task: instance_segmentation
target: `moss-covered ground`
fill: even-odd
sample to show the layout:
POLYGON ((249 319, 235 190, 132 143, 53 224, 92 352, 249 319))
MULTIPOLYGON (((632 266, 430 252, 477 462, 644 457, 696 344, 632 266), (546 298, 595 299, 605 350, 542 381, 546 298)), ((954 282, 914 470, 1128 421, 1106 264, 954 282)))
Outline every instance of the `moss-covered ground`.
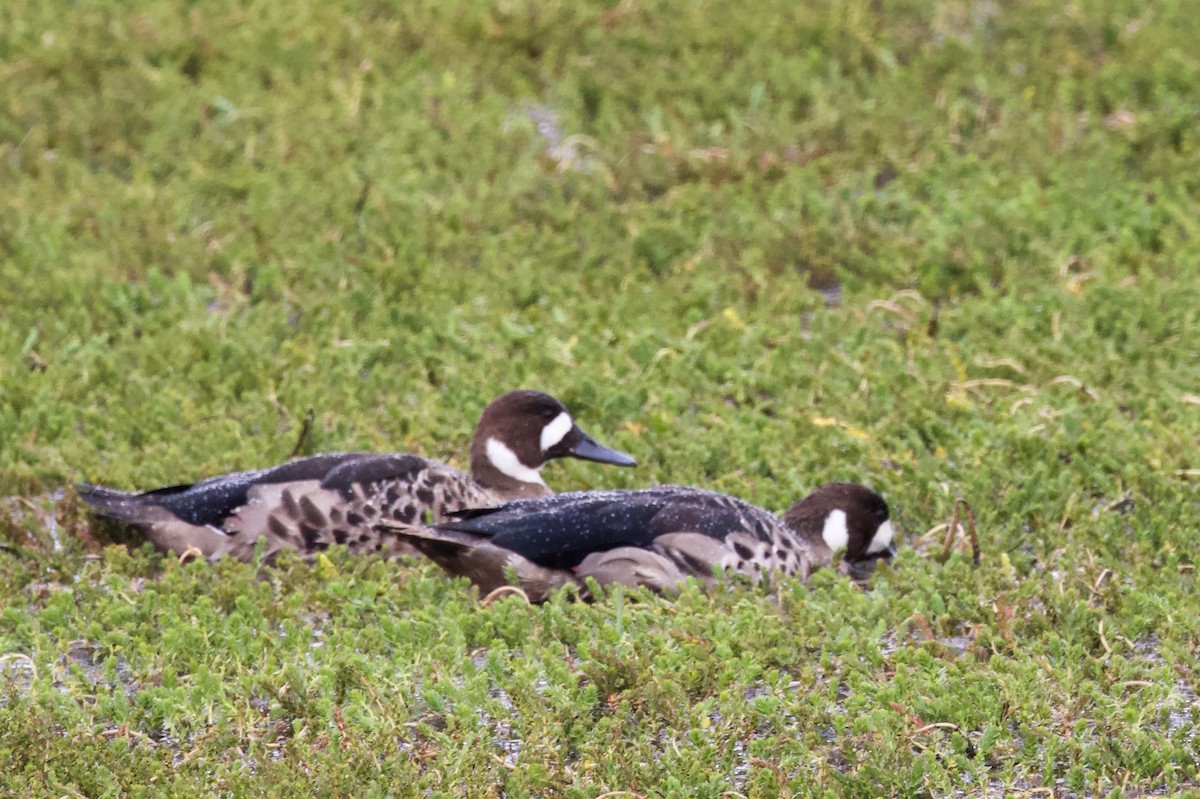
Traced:
POLYGON ((467 797, 1132 796, 1195 791, 1200 770, 1197 555, 1200 550, 1200 14, 1187 2, 988 0, 697 3, 476 0, 237 2, 9 0, 0 7, 0 497, 0 796, 463 796, 467 797), (66 487, 78 479, 147 488, 328 449, 408 450, 463 465, 471 428, 490 397, 519 385, 556 393, 598 439, 638 456, 636 471, 557 462, 545 474, 556 489, 680 482, 728 491, 778 510, 822 481, 848 478, 882 489, 904 531, 902 555, 863 592, 830 574, 772 592, 743 587, 664 600, 634 592, 533 608, 510 596, 481 608, 472 590, 425 563, 377 561, 334 551, 312 564, 179 563, 142 549, 109 546, 66 487), (945 528, 960 497, 975 511, 981 565, 958 535, 942 559, 945 528))

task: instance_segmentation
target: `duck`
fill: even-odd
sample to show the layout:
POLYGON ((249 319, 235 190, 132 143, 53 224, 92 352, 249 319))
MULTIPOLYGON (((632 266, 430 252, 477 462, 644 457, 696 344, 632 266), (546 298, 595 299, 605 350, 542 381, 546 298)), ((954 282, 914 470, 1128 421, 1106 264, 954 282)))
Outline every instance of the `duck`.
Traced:
POLYGON ((179 556, 198 555, 212 561, 227 557, 252 561, 261 538, 265 540, 264 559, 269 561, 286 549, 308 557, 341 543, 353 551, 390 556, 415 553, 378 523, 450 522, 452 512, 553 494, 539 472, 548 461, 568 457, 625 467, 637 465, 629 454, 603 446, 581 429, 563 403, 544 392, 522 389, 502 394, 485 407, 471 441, 469 475, 437 462, 409 453, 329 452, 294 459, 270 468, 229 473, 185 484, 132 493, 83 482, 76 486, 77 495, 96 515, 136 528, 161 551, 179 556))
POLYGON ((533 602, 542 602, 556 589, 573 584, 586 597, 589 577, 602 586, 644 586, 658 593, 674 593, 688 576, 712 586, 722 575, 745 575, 758 580, 783 574, 805 579, 818 568, 834 566, 860 583, 870 578, 879 560, 890 560, 896 552, 895 534, 886 500, 872 489, 856 483, 825 483, 779 516, 733 496, 688 486, 667 485, 637 490, 578 491, 457 512, 453 521, 434 525, 398 525, 396 531, 402 539, 452 575, 468 577, 487 596, 512 585, 533 602))

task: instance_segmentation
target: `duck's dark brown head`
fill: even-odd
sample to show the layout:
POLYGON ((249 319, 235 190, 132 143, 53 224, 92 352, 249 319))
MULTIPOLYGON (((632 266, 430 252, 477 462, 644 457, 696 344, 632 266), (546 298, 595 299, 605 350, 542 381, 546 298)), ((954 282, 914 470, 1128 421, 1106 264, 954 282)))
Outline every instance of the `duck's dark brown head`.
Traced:
POLYGON ((571 457, 619 466, 635 466, 637 461, 629 455, 600 445, 578 426, 565 406, 551 395, 531 390, 515 390, 500 396, 486 407, 476 429, 471 450, 471 472, 476 481, 489 488, 517 490, 524 486, 546 487, 538 471, 545 463, 556 458, 571 457))
POLYGON ((843 550, 842 559, 849 574, 856 580, 864 580, 872 574, 878 560, 890 560, 895 554, 894 532, 886 501, 876 492, 859 484, 845 483, 830 483, 820 487, 783 514, 783 522, 818 550, 827 549, 831 555, 843 550))

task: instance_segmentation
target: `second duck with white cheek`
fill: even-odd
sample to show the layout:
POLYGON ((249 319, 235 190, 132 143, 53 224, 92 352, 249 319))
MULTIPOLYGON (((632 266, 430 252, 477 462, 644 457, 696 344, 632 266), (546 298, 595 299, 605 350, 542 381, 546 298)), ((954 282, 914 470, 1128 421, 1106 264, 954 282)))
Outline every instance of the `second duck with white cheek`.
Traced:
POLYGON ((508 583, 510 575, 532 601, 543 601, 553 589, 570 584, 583 587, 589 577, 604 585, 643 585, 659 591, 671 591, 689 576, 711 583, 718 572, 762 577, 778 573, 806 579, 816 568, 834 566, 859 581, 873 573, 877 560, 888 560, 895 554, 894 533, 887 504, 878 493, 858 484, 832 483, 820 487, 779 516, 734 497, 696 488, 669 485, 649 489, 575 492, 458 513, 459 520, 430 527, 404 526, 395 533, 452 574, 467 576, 486 593, 508 583))

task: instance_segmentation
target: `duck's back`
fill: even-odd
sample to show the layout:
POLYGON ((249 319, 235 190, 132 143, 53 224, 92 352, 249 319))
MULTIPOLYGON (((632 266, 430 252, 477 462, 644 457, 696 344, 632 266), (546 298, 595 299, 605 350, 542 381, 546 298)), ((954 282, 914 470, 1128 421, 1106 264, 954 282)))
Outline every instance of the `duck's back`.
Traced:
POLYGON ((388 455, 352 452, 333 452, 298 458, 270 468, 237 472, 213 477, 193 483, 166 487, 126 496, 137 505, 154 504, 169 511, 182 520, 191 524, 221 526, 229 516, 250 503, 254 494, 269 486, 285 486, 315 483, 317 487, 351 495, 354 484, 377 482, 383 479, 408 480, 430 462, 416 456, 404 454, 388 455))
MULTIPOLYGON (((770 549, 786 531, 775 516, 762 509, 731 496, 696 488, 668 485, 648 489, 569 492, 541 498, 510 503, 499 508, 464 511, 456 521, 438 526, 442 529, 471 533, 488 537, 494 545, 510 550, 541 566, 554 569, 575 569, 589 556, 623 547, 653 550, 674 534, 698 534, 721 544, 737 558, 737 546, 748 547, 743 561, 770 549)), ((713 565, 726 565, 706 562, 693 571, 711 571, 713 565)))

